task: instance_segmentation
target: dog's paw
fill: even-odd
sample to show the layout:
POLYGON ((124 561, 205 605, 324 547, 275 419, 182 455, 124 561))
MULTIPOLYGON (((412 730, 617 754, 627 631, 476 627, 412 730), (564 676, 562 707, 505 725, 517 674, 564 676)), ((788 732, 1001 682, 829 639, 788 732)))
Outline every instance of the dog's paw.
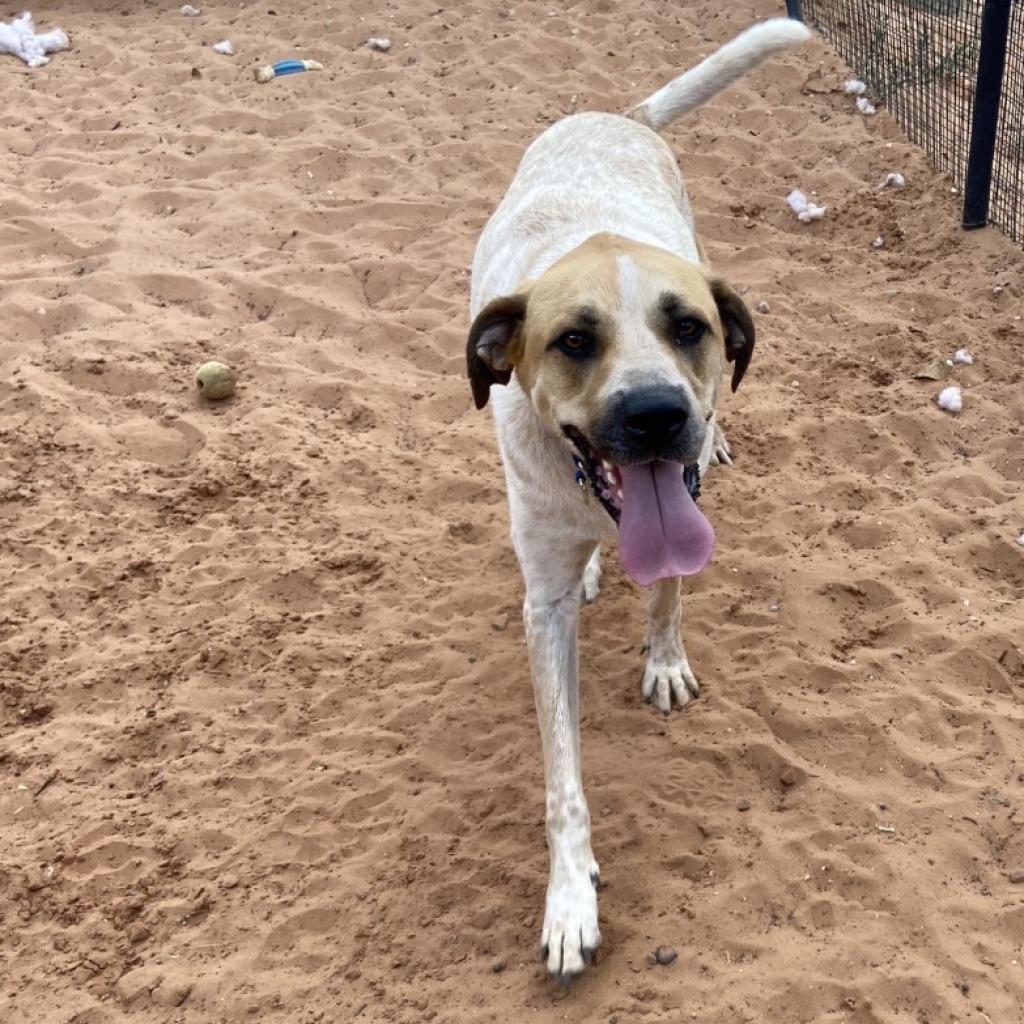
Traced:
POLYGON ((731 449, 723 431, 720 425, 716 421, 714 429, 714 435, 709 463, 709 465, 732 465, 731 453, 731 449))
POLYGON ((680 655, 678 659, 669 661, 656 658, 652 656, 648 658, 642 683, 642 693, 644 701, 652 703, 666 714, 671 711, 673 700, 681 709, 699 695, 699 685, 689 665, 685 655, 680 655))
POLYGON ((549 884, 546 901, 541 954, 550 974, 567 983, 592 963, 601 938, 598 926, 597 892, 598 878, 596 861, 590 871, 577 873, 556 883, 553 878, 549 884))
POLYGON ((592 603, 598 597, 601 572, 600 557, 599 549, 596 549, 588 562, 584 572, 582 588, 582 599, 584 604, 592 603))

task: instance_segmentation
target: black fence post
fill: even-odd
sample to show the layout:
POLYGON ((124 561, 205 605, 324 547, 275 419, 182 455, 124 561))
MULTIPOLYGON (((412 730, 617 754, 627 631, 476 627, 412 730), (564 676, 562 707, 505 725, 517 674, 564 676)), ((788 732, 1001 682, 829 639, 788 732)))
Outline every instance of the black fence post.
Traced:
POLYGON ((792 19, 803 21, 803 18, 801 6, 801 0, 786 0, 787 15, 792 19))
POLYGON ((975 97, 965 185, 962 226, 966 229, 978 228, 987 225, 998 119, 1004 71, 1011 6, 1010 0, 985 0, 982 14, 975 97))

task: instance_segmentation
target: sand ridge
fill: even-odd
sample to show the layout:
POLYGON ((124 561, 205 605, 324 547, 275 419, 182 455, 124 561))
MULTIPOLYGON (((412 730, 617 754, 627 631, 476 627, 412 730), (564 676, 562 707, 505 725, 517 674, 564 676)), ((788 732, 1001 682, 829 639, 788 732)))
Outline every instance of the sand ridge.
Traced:
POLYGON ((960 233, 955 198, 884 112, 864 119, 839 90, 850 72, 820 41, 771 64, 667 133, 689 184, 700 233, 715 268, 771 312, 758 315, 759 347, 748 378, 722 410, 737 466, 707 478, 703 501, 720 539, 714 563, 688 587, 684 615, 689 657, 704 687, 700 702, 666 720, 639 701, 644 596, 607 561, 602 598, 585 612, 581 640, 584 770, 603 878, 601 963, 566 993, 549 983, 536 956, 546 875, 540 754, 519 616, 521 597, 490 420, 473 411, 463 369, 469 265, 476 237, 532 136, 566 112, 629 106, 776 4, 638 3, 301 4, 257 0, 182 19, 175 4, 50 4, 33 10, 39 27, 65 27, 73 48, 34 73, 3 59, 0 138, 0 783, 0 1019, 23 1022, 605 1021, 1006 1022, 1023 1016, 1020 826, 1023 549, 1020 251, 994 233, 960 233), (966 391, 962 415, 943 415, 918 367, 967 345, 978 361, 955 372, 966 391), (204 358, 230 361, 242 378, 235 401, 204 407, 190 381, 204 358), (256 86, 251 68, 289 55, 318 58, 326 70, 256 86), (801 225, 784 204, 791 188, 817 191, 826 219, 801 225), (646 955, 663 942, 681 954, 670 967, 648 965, 646 955), (904 191, 874 189, 891 169, 908 176, 904 191), (361 45, 372 33, 392 38, 386 55, 361 45), (208 48, 223 37, 235 42, 234 59, 208 48))

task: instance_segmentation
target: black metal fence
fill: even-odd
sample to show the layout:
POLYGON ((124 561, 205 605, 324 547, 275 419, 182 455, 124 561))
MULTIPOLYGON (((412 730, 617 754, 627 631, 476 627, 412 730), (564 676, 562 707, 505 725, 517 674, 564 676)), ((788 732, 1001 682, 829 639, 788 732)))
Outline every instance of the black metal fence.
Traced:
POLYGON ((938 168, 949 173, 964 196, 963 227, 979 227, 990 222, 1024 245, 1024 0, 786 0, 790 14, 801 18, 827 38, 867 85, 871 94, 885 103, 913 141, 923 147, 938 168))

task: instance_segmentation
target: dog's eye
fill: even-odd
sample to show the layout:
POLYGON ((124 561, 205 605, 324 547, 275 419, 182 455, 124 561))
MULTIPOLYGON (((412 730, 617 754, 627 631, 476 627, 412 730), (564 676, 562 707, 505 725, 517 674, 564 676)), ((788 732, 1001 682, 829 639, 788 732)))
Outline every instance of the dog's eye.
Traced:
POLYGON ((592 354, 595 346, 594 338, 585 332, 572 331, 559 336, 554 343, 556 347, 569 356, 577 358, 585 357, 592 354))
POLYGON ((673 324, 673 335, 676 342, 682 345, 691 345, 700 340, 704 333, 706 328, 701 321, 691 318, 681 318, 673 324))

